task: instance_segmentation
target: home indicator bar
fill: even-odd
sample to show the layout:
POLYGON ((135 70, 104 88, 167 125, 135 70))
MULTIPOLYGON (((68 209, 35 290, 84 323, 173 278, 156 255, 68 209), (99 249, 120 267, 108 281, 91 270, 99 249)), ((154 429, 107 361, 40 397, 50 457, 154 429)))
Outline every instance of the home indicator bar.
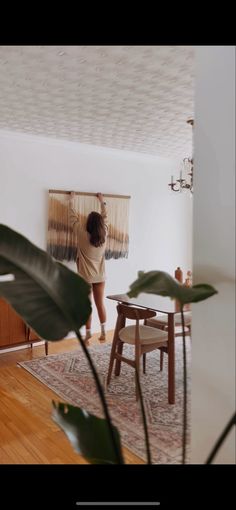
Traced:
POLYGON ((160 504, 160 502, 81 502, 77 501, 76 504, 78 506, 159 506, 160 504))

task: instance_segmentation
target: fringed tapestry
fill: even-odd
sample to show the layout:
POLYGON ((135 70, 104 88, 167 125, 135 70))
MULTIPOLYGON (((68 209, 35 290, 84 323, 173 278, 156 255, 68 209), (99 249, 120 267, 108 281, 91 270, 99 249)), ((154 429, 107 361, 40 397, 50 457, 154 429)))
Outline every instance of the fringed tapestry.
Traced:
MULTIPOLYGON (((78 244, 76 231, 71 223, 71 214, 75 213, 79 218, 80 224, 85 227, 88 214, 93 211, 101 213, 101 206, 96 194, 77 192, 73 199, 73 211, 72 211, 70 199, 70 192, 53 190, 49 190, 48 234, 47 241, 47 251, 56 259, 60 261, 76 261, 78 244)), ((105 194, 104 197, 106 204, 108 219, 108 235, 106 245, 105 259, 109 259, 128 258, 129 236, 128 230, 129 224, 129 205, 130 201, 128 196, 110 195, 105 194)))

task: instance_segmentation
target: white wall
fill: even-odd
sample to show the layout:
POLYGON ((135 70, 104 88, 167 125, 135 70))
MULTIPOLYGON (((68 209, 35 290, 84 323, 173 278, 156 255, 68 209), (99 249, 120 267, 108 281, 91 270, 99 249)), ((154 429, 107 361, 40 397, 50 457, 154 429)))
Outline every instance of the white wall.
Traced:
MULTIPOLYGON (((7 133, 2 131, 0 135, 0 159, 1 179, 0 222, 8 225, 28 237, 33 242, 45 250, 47 227, 47 192, 48 188, 122 194, 131 194, 130 223, 130 251, 128 259, 106 261, 107 277, 106 294, 126 292, 137 275, 138 270, 158 269, 173 273, 178 264, 186 271, 191 267, 192 200, 188 194, 175 194, 169 190, 167 185, 171 174, 176 174, 177 164, 167 159, 108 149, 32 136, 7 133)), ((115 318, 115 303, 107 301, 108 319, 108 327, 113 329, 115 318)), ((94 322, 94 331, 98 330, 97 318, 94 322)))
MULTIPOLYGON (((219 293, 208 300, 193 306, 193 324, 192 405, 192 463, 203 463, 217 438, 235 410, 235 48, 231 46, 196 47, 196 115, 194 143, 195 147, 195 185, 193 223, 193 263, 194 283, 206 282, 215 286, 219 293)), ((235 430, 233 430, 216 458, 216 463, 235 463, 235 430)))

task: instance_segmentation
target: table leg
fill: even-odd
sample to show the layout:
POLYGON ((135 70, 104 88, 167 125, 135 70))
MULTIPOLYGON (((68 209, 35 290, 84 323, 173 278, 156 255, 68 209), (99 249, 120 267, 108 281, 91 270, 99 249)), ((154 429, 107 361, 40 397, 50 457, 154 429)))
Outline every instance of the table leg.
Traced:
POLYGON ((169 404, 175 404, 175 344, 174 321, 174 314, 169 312, 168 317, 168 400, 169 404))

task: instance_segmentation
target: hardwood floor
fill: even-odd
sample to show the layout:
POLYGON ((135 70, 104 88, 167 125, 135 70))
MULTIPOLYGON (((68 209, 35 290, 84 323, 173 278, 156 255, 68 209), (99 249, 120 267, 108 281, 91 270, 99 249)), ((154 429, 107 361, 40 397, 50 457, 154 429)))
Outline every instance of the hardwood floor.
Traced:
MULTIPOLYGON (((64 434, 51 419, 51 402, 53 398, 58 398, 56 394, 18 365, 18 361, 25 361, 45 355, 44 346, 35 345, 33 349, 29 348, 7 353, 0 353, 0 464, 88 464, 85 460, 75 452, 64 434)), ((49 343, 49 355, 72 350, 79 347, 76 338, 62 341, 49 343)), ((143 461, 128 450, 123 449, 126 464, 143 464, 143 461)), ((99 343, 97 339, 98 335, 94 335, 91 340, 91 344, 99 343)), ((113 332, 108 332, 108 341, 111 341, 113 332)))

